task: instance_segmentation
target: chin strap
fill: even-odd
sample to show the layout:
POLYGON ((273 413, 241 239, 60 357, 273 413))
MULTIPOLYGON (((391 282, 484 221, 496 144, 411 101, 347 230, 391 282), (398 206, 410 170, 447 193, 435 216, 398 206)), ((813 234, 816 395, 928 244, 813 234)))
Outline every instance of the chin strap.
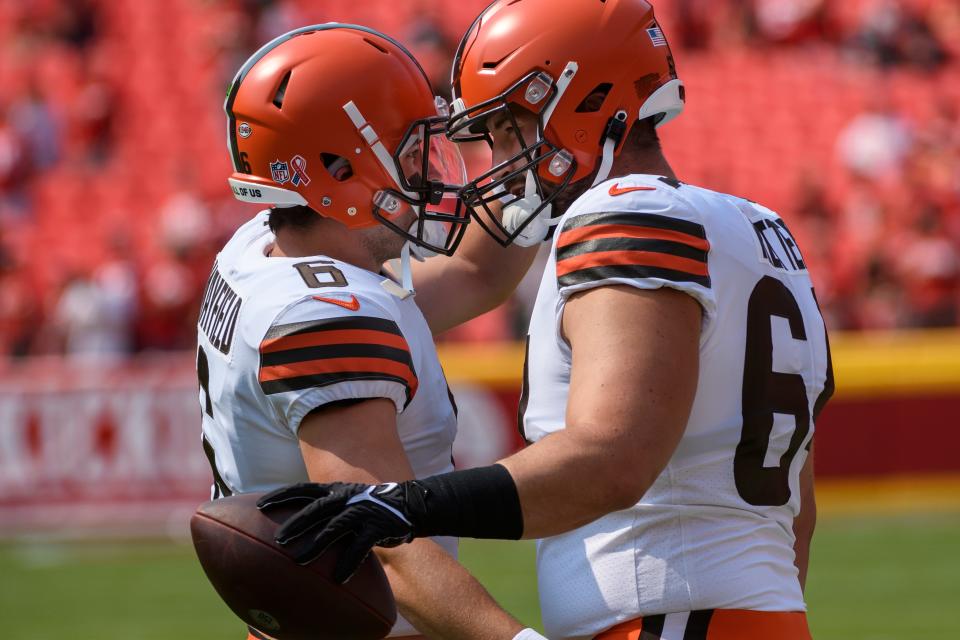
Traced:
POLYGON ((595 178, 591 186, 594 187, 603 182, 607 179, 612 168, 614 157, 614 151, 617 145, 617 141, 611 137, 606 137, 603 147, 601 163, 595 178))
POLYGON ((623 139, 626 132, 627 111, 620 110, 609 120, 604 135, 604 140, 600 166, 593 182, 591 188, 607 180, 612 169, 615 149, 623 139))
POLYGON ((402 248, 400 257, 401 269, 400 277, 401 285, 390 278, 386 278, 381 282, 381 286, 389 293, 401 299, 405 299, 415 294, 412 277, 411 262, 411 253, 410 242, 405 242, 402 248))

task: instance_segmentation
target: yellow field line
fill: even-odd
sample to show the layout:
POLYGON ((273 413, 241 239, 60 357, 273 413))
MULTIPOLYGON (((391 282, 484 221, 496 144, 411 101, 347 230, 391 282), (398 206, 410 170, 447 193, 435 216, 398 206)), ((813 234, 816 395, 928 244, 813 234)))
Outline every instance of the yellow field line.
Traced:
POLYGON ((505 342, 503 343, 463 344, 446 343, 439 346, 437 350, 449 382, 462 384, 477 384, 500 390, 519 389, 523 369, 524 349, 522 343, 505 342))
MULTIPOLYGON (((933 393, 960 393, 960 329, 941 330, 831 334, 831 345, 837 385, 836 398, 858 398, 904 396, 933 393)), ((522 373, 524 349, 521 343, 495 343, 478 345, 442 344, 439 351, 449 381, 462 384, 474 383, 501 390, 518 390, 522 373)))
POLYGON ((818 479, 816 488, 818 513, 826 516, 845 515, 862 515, 960 512, 960 474, 932 474, 928 475, 907 475, 887 477, 848 479, 818 479))
POLYGON ((838 396, 845 397, 887 396, 891 394, 902 395, 960 391, 960 330, 932 330, 927 331, 881 333, 838 334, 832 342, 838 396))

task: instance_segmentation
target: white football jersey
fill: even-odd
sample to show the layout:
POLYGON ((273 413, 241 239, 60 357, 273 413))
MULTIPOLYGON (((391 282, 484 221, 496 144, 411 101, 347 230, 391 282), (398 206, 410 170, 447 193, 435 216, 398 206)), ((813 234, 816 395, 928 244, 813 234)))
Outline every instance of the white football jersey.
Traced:
POLYGON ((630 175, 600 184, 576 200, 560 221, 532 315, 520 411, 520 428, 531 443, 564 427, 572 354, 560 331, 563 307, 573 293, 601 286, 624 285, 645 289, 671 288, 690 294, 703 307, 698 387, 685 433, 667 466, 636 507, 609 514, 572 532, 538 541, 538 579, 543 621, 550 638, 589 638, 618 623, 638 616, 719 608, 785 611, 806 610, 794 563, 792 523, 800 508, 799 477, 813 434, 813 420, 833 389, 826 333, 805 264, 792 235, 775 212, 746 200, 651 175, 630 175))
MULTIPOLYGON (((456 408, 440 365, 430 329, 412 297, 401 299, 381 287, 384 276, 326 257, 266 257, 275 238, 266 225, 268 214, 265 210, 241 227, 218 255, 207 286, 199 318, 198 370, 204 447, 214 472, 213 496, 272 490, 291 483, 309 481, 296 435, 302 418, 313 409, 334 401, 384 397, 396 403, 398 435, 417 478, 452 471, 452 447, 456 433, 456 408)), ((401 619, 390 635, 412 635, 416 631, 401 619)), ((456 539, 436 538, 447 551, 456 556, 456 539)), ((343 424, 343 437, 349 439, 351 424, 343 424)))

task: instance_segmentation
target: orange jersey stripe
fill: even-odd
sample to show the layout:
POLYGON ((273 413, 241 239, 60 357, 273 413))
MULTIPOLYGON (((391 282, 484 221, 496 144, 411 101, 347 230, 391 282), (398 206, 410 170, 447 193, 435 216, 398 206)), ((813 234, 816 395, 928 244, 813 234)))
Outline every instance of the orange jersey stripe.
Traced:
POLYGON ((705 251, 709 251, 710 247, 709 241, 678 231, 633 225, 609 224, 611 225, 591 225, 572 229, 561 233, 557 245, 558 249, 584 241, 608 238, 629 238, 666 240, 681 243, 705 251))
POLYGON ((276 380, 314 375, 331 374, 350 372, 384 373, 404 379, 410 387, 410 397, 414 395, 418 385, 418 381, 414 372, 409 366, 385 358, 326 358, 317 360, 303 361, 294 363, 264 367, 259 371, 259 379, 261 383, 276 380))
POLYGON ((355 329, 351 330, 339 330, 319 331, 267 339, 262 342, 260 348, 260 353, 269 353, 307 347, 332 345, 337 344, 374 344, 387 346, 409 351, 407 343, 402 336, 381 331, 364 329, 355 329))
POLYGON ((557 277, 583 269, 607 266, 644 266, 664 268, 694 274, 700 276, 708 276, 709 272, 705 263, 698 261, 657 252, 635 251, 612 251, 604 252, 600 251, 585 254, 559 261, 557 265, 557 277))

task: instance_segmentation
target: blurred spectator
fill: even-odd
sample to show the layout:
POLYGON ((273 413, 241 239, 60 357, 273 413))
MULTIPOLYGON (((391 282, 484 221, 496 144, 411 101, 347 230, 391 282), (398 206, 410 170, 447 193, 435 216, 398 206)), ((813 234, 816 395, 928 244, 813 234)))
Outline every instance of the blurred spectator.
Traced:
POLYGON ((698 50, 707 48, 710 44, 713 23, 708 7, 712 0, 677 0, 677 10, 675 32, 671 39, 671 43, 677 43, 681 49, 698 50))
POLYGON ((450 67, 451 61, 455 55, 458 43, 449 38, 442 28, 426 15, 421 15, 409 28, 408 34, 404 42, 423 67, 436 94, 441 96, 450 102, 452 93, 450 67))
POLYGON ((873 178, 881 178, 899 169, 911 145, 911 131, 904 119, 879 95, 866 110, 851 121, 838 136, 837 149, 843 163, 850 171, 858 175, 873 178))
POLYGON ((944 233, 941 222, 942 213, 936 206, 926 206, 903 250, 898 254, 897 265, 906 293, 909 311, 907 321, 910 326, 923 327, 945 327, 958 325, 957 299, 960 294, 960 248, 944 233))
POLYGON ((210 212, 205 203, 192 192, 184 190, 171 195, 161 207, 159 214, 160 239, 166 247, 177 253, 188 253, 198 246, 207 244, 210 240, 211 231, 210 212))
POLYGON ((854 50, 868 61, 881 67, 891 67, 899 65, 910 65, 925 70, 934 70, 947 60, 947 51, 938 40, 924 16, 918 14, 911 8, 896 0, 875 0, 864 15, 857 33, 853 36, 851 44, 854 50))
POLYGON ((148 266, 143 281, 141 313, 136 328, 138 351, 163 351, 188 349, 194 346, 196 335, 197 309, 201 292, 191 271, 182 258, 169 254, 156 260, 148 266))
POLYGON ((834 208, 829 202, 823 178, 819 172, 812 168, 808 168, 799 176, 796 201, 796 212, 806 225, 819 225, 825 223, 831 223, 836 217, 834 208))
POLYGON ((789 44, 822 39, 828 35, 827 13, 825 0, 753 0, 752 5, 753 18, 751 23, 755 26, 758 37, 767 42, 777 44, 789 44))
POLYGON ((843 328, 862 330, 890 330, 904 325, 903 291, 896 279, 889 264, 880 255, 870 257, 866 265, 863 281, 864 289, 854 304, 845 305, 850 316, 841 320, 843 328))
POLYGON ((0 220, 12 214, 17 215, 25 213, 29 208, 27 184, 32 174, 32 166, 29 149, 22 135, 9 122, 6 117, 5 109, 0 104, 0 220))
POLYGON ((264 44, 286 32, 305 25, 297 4, 280 0, 241 0, 236 3, 225 4, 217 16, 217 28, 211 29, 208 38, 216 52, 216 57, 219 61, 219 75, 224 85, 232 81, 234 75, 244 62, 264 44))
POLYGON ((112 154, 114 142, 114 123, 118 109, 114 88, 103 78, 99 77, 94 73, 89 73, 85 79, 71 113, 73 134, 80 147, 85 150, 86 158, 91 164, 96 166, 104 164, 112 154))
POLYGON ((124 314, 125 308, 117 303, 117 295, 105 288, 105 281, 82 275, 74 275, 66 281, 53 312, 53 328, 64 354, 70 357, 86 359, 116 358, 130 353, 129 330, 129 316, 124 314))
POLYGON ((137 273, 131 257, 131 250, 128 239, 123 235, 118 233, 112 238, 109 255, 102 264, 95 270, 93 280, 98 286, 101 298, 101 304, 105 312, 109 316, 116 342, 127 354, 133 350, 133 323, 138 311, 138 294, 137 273))
POLYGON ((9 122, 22 138, 28 150, 27 157, 32 171, 42 171, 52 168, 60 158, 61 144, 61 125, 35 77, 30 79, 26 92, 10 104, 8 115, 9 122))
POLYGON ((36 296, 31 284, 29 275, 17 259, 0 244, 0 356, 21 357, 30 354, 38 331, 42 325, 36 296))
MULTIPOLYGON (((311 2, 307 0, 212 0, 166 4, 159 1, 53 0, 0 3, 0 235, 16 226, 15 256, 0 249, 0 353, 122 353, 131 349, 192 349, 197 307, 216 250, 254 208, 231 199, 224 180, 230 169, 224 149, 223 88, 241 64, 266 41, 296 26, 330 20, 365 23, 391 0, 311 2), (62 264, 91 264, 85 275, 62 284, 62 264), (166 89, 158 98, 155 75, 165 74, 166 89), (128 228, 130 237, 118 241, 107 231, 128 228)), ((828 323, 833 328, 888 328, 956 324, 960 313, 960 3, 955 0, 827 2, 823 0, 678 0, 657 4, 657 13, 678 53, 680 73, 688 83, 691 114, 664 130, 665 143, 677 142, 677 168, 690 182, 744 194, 780 210, 803 246, 828 323), (715 138, 743 142, 769 170, 751 174, 737 151, 729 164, 703 162, 697 145, 715 138), (795 127, 804 114, 803 134, 781 135, 785 127, 795 127), (777 176, 777 184, 748 180, 751 175, 777 176)), ((449 62, 463 29, 486 0, 410 0, 383 25, 413 16, 392 32, 418 56, 439 94, 449 95, 449 62)), ((539 262, 511 304, 444 338, 451 340, 496 340, 523 337, 529 312, 527 298, 539 282, 539 262)), ((461 148, 472 176, 489 163, 489 147, 481 143, 461 148)))
POLYGON ((91 0, 59 0, 54 7, 54 14, 51 21, 52 33, 56 38, 78 50, 84 50, 94 42, 98 34, 99 19, 98 8, 95 2, 91 0))
POLYGON ((253 26, 253 34, 258 46, 304 24, 297 7, 292 3, 275 0, 243 0, 244 11, 251 19, 253 26))

